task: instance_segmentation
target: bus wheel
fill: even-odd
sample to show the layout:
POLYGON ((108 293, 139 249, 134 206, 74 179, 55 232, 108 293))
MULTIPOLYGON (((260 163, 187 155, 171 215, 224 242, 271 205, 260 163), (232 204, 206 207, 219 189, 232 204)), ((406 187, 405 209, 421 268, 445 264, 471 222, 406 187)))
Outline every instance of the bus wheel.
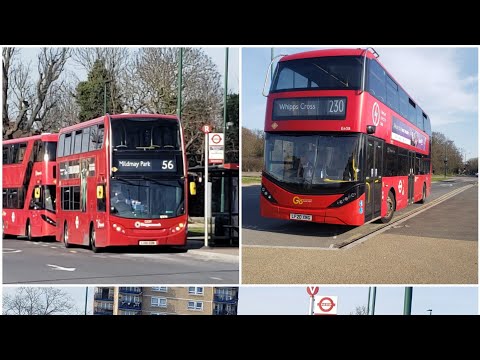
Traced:
POLYGON ((395 198, 392 191, 389 191, 388 197, 387 200, 387 212, 386 216, 381 218, 381 222, 383 223, 387 223, 390 222, 393 217, 395 210, 395 198))
POLYGON ((418 202, 422 204, 426 203, 426 184, 424 184, 423 187, 422 195, 422 199, 418 202))
POLYGON ((91 224, 90 227, 90 236, 89 234, 90 242, 90 247, 93 252, 96 253, 100 252, 100 250, 97 246, 96 248, 96 233, 95 228, 93 224, 91 224))
POLYGON ((31 227, 29 219, 28 218, 26 225, 25 236, 28 238, 26 239, 30 241, 32 240, 31 231, 31 227))
POLYGON ((69 242, 68 227, 66 222, 65 221, 64 227, 63 238, 64 245, 67 249, 68 248, 71 246, 69 242))

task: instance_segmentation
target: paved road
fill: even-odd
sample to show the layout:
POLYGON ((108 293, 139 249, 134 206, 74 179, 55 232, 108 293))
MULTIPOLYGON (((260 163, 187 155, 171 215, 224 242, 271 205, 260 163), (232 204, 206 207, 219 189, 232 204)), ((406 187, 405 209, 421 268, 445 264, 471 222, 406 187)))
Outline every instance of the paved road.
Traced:
MULTIPOLYGON (((288 221, 261 217, 259 204, 260 194, 260 185, 243 187, 242 198, 243 204, 242 208, 243 214, 242 244, 245 245, 301 247, 330 248, 338 247, 354 239, 384 227, 384 224, 374 223, 366 224, 360 227, 351 227, 347 226, 288 221)), ((453 181, 433 183, 431 192, 427 202, 431 202, 452 191, 467 185, 477 183, 477 178, 469 177, 459 177, 453 181)), ((420 209, 423 204, 414 204, 395 213, 394 220, 420 209)))
POLYGON ((229 284, 238 284, 239 276, 239 264, 238 248, 202 248, 202 242, 194 241, 189 241, 188 249, 165 250, 151 249, 138 249, 126 251, 122 249, 96 254, 85 248, 64 249, 63 244, 55 242, 31 242, 20 239, 3 239, 3 284, 23 283, 92 284, 212 284, 220 283, 229 284))
MULTIPOLYGON (((366 240, 351 244, 340 250, 325 250, 334 240, 331 229, 322 229, 322 225, 300 229, 296 223, 292 229, 285 224, 272 223, 273 230, 267 227, 270 220, 257 217, 260 224, 257 229, 253 229, 254 206, 249 212, 244 212, 243 244, 256 244, 242 248, 242 283, 358 284, 362 283, 403 284, 478 284, 478 186, 464 187, 468 185, 477 184, 477 178, 457 178, 453 183, 433 183, 431 201, 451 191, 465 187, 463 191, 439 204, 406 217, 399 222, 384 230, 381 234, 375 234, 366 240), (302 230, 301 235, 293 235, 295 230, 302 230), (285 235, 280 233, 284 229, 291 231, 285 235)), ((340 233, 336 237, 357 236, 358 229, 347 229, 340 233)), ((248 189, 243 194, 244 201, 251 200, 248 189)))

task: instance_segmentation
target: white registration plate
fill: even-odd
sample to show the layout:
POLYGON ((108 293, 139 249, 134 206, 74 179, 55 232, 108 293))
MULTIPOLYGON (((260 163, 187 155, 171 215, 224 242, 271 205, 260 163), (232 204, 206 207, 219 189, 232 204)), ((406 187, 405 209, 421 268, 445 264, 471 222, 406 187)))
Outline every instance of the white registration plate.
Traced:
POLYGON ((290 219, 293 220, 308 221, 312 221, 312 215, 300 214, 298 214, 290 213, 290 219))
POLYGON ((139 241, 139 245, 157 245, 157 241, 139 241))

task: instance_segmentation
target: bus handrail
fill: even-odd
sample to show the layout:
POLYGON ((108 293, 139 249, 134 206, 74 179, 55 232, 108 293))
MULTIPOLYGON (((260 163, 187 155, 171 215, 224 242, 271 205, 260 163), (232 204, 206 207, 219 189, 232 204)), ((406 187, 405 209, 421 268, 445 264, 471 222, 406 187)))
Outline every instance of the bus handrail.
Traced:
POLYGON ((380 55, 378 53, 373 47, 367 47, 364 51, 363 71, 362 84, 362 89, 360 93, 360 94, 364 92, 365 91, 365 87, 366 69, 366 61, 368 49, 369 50, 373 51, 371 52, 377 57, 375 58, 379 58, 380 55))
POLYGON ((269 96, 267 95, 269 94, 265 94, 265 87, 267 83, 267 80, 271 70, 271 67, 276 58, 285 56, 288 54, 280 54, 272 58, 272 59, 268 67, 267 73, 266 73, 264 85, 262 91, 262 95, 265 97, 269 96))

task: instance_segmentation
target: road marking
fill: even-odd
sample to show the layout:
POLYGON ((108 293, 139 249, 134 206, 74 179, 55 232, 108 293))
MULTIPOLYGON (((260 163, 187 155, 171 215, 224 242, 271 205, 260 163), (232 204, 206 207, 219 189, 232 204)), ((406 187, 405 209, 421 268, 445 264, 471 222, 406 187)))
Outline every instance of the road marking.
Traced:
POLYGON ((214 277, 210 277, 210 279, 217 280, 218 281, 222 281, 223 279, 222 278, 214 277))
POLYGON ((386 224, 378 229, 364 235, 358 236, 354 236, 354 240, 342 246, 333 248, 329 247, 301 246, 273 245, 253 245, 242 244, 242 248, 284 249, 293 250, 305 250, 330 251, 347 250, 357 245, 361 244, 367 240, 388 230, 396 226, 401 227, 406 226, 400 224, 409 219, 455 196, 464 191, 478 185, 475 184, 469 184, 460 187, 448 192, 447 193, 424 204, 419 207, 406 212, 405 214, 401 214, 397 220, 394 219, 390 224, 386 224))
POLYGON ((47 266, 52 267, 52 270, 56 270, 67 271, 71 272, 76 270, 76 268, 69 268, 58 266, 59 265, 46 264, 47 266))
POLYGON ((3 253, 6 254, 15 253, 19 253, 23 251, 19 249, 3 248, 3 253))

